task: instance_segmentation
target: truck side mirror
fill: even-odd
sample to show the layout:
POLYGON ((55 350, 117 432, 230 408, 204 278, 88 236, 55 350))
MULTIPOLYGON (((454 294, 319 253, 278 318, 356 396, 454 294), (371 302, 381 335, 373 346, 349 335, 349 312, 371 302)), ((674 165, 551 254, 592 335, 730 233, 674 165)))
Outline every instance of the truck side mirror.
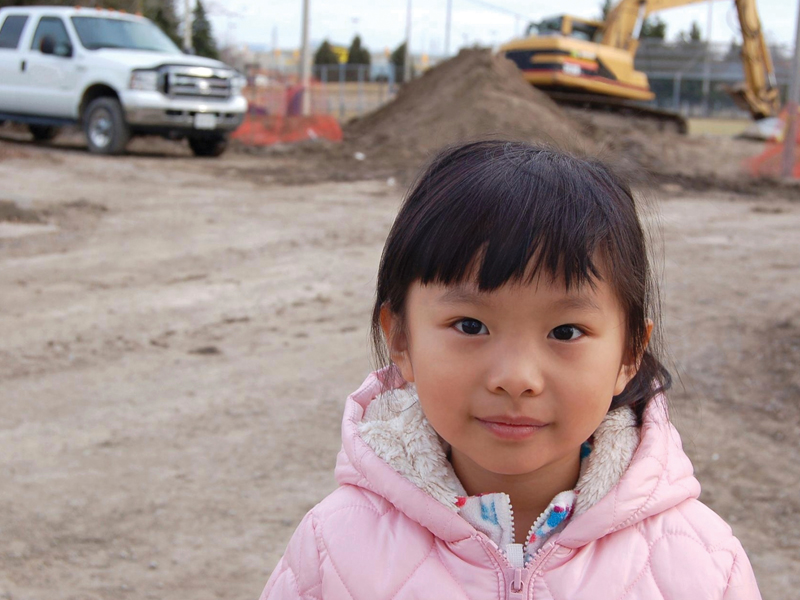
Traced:
POLYGON ((55 47, 56 45, 55 40, 51 35, 46 35, 41 38, 40 44, 40 50, 42 54, 47 54, 51 55, 55 53, 55 47))
POLYGON ((68 42, 64 42, 59 44, 55 52, 56 55, 67 58, 72 57, 73 53, 73 49, 72 45, 68 42))

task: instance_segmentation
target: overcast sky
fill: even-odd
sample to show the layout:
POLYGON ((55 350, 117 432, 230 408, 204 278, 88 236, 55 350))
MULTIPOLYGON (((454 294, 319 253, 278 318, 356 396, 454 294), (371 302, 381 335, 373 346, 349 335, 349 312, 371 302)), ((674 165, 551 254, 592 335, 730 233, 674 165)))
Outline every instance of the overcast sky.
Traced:
MULTIPOLYGON (((555 4, 552 0, 453 0, 453 13, 450 52, 462 46, 476 43, 491 45, 499 44, 520 34, 528 21, 556 14, 561 10, 577 16, 596 17, 599 11, 600 0, 572 0, 555 4), (502 8, 509 12, 487 8, 486 4, 502 8)), ((404 40, 407 0, 311 0, 311 39, 316 42, 326 39, 346 46, 357 32, 367 46, 373 52, 394 48, 404 40)), ((215 35, 221 44, 235 43, 272 47, 275 37, 280 48, 293 48, 300 45, 302 0, 204 0, 204 4, 210 13, 215 35)), ((413 0, 412 51, 439 55, 444 49, 446 0, 413 0)), ((764 29, 770 40, 792 45, 799 0, 758 0, 758 7, 764 29)), ((674 39, 680 31, 688 29, 693 21, 698 21, 705 35, 709 4, 705 2, 697 5, 666 10, 658 14, 668 23, 667 38, 674 39)), ((727 42, 739 34, 735 7, 731 0, 713 3, 712 40, 727 42)))

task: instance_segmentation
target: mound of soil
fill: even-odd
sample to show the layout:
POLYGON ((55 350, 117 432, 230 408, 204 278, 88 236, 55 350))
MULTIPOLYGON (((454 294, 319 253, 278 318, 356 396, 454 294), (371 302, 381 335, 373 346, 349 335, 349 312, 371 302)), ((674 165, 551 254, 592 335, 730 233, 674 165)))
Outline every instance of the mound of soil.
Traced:
POLYGON ((551 144, 566 150, 599 157, 636 185, 699 190, 718 189, 746 195, 776 192, 781 198, 796 195, 796 188, 772 180, 754 179, 741 167, 745 160, 760 153, 763 143, 725 138, 681 135, 673 131, 663 131, 655 121, 633 115, 561 107, 542 92, 527 84, 513 63, 487 49, 469 49, 440 64, 403 87, 395 99, 374 112, 344 125, 344 144, 314 142, 263 149, 238 148, 242 151, 271 156, 271 166, 260 164, 243 175, 261 181, 265 178, 287 184, 317 181, 397 178, 404 184, 409 182, 422 164, 445 145, 472 140, 497 138, 551 144))
POLYGON ((548 97, 525 82, 512 62, 483 49, 463 50, 455 57, 426 72, 423 76, 404 86, 395 100, 376 111, 347 125, 344 130, 345 141, 351 147, 366 154, 404 162, 424 158, 447 144, 476 139, 498 138, 550 143, 564 149, 577 151, 586 150, 592 144, 572 118, 548 97))

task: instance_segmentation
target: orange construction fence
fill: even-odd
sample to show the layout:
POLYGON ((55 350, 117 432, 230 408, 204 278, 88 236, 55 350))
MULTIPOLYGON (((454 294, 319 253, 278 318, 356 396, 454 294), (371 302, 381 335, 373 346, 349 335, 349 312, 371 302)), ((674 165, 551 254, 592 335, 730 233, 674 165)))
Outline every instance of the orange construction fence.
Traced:
POLYGON ((332 115, 291 116, 273 115, 251 115, 246 117, 242 125, 233 133, 232 138, 246 145, 257 146, 266 146, 281 143, 289 143, 322 138, 334 141, 342 141, 342 130, 337 120, 332 115))
POLYGON ((792 140, 786 139, 788 126, 788 114, 785 109, 780 117, 785 125, 783 135, 778 139, 769 140, 764 151, 757 156, 747 160, 745 164, 751 175, 758 177, 780 177, 782 173, 783 155, 786 143, 795 143, 795 162, 790 176, 796 179, 800 179, 800 125, 798 123, 796 139, 792 140))

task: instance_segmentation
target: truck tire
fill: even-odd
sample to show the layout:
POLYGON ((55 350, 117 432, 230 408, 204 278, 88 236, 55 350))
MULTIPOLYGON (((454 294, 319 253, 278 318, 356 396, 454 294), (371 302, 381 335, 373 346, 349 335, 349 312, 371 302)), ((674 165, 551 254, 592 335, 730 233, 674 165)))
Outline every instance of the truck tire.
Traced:
POLYGON ((190 136, 188 139, 189 145, 195 156, 202 157, 219 157, 226 150, 228 143, 228 138, 224 135, 218 135, 216 136, 190 136))
POLYGON ((122 107, 116 98, 107 96, 97 98, 89 103, 82 116, 84 130, 86 137, 89 151, 96 154, 107 155, 117 155, 123 153, 130 138, 130 129, 125 121, 122 107))
POLYGON ((48 142, 53 140, 60 132, 60 128, 55 126, 37 125, 29 125, 29 130, 36 142, 48 142))

